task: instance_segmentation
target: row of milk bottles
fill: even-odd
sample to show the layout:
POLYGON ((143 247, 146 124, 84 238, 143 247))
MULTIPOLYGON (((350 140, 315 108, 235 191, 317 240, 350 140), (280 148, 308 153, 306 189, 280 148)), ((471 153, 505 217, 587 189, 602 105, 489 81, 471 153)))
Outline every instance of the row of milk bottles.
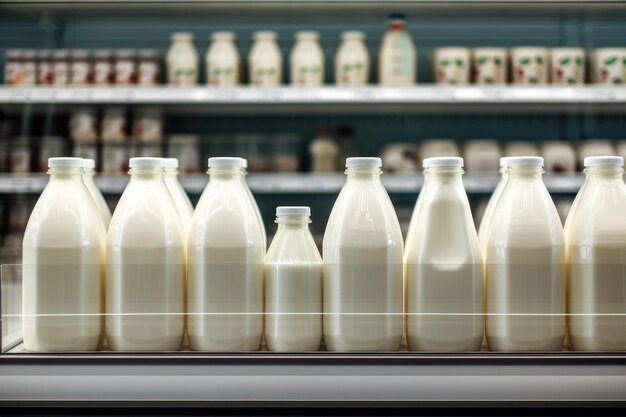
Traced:
POLYGON ((264 336, 269 350, 292 351, 318 350, 323 339, 329 351, 394 351, 400 348, 404 333, 409 350, 448 351, 480 350, 484 335, 490 350, 511 351, 561 350, 567 327, 571 346, 578 350, 626 350, 626 276, 623 271, 626 251, 626 187, 622 181, 623 161, 619 156, 586 158, 586 181, 578 194, 564 230, 542 179, 542 157, 502 158, 502 179, 493 195, 477 235, 462 180, 463 158, 428 158, 424 162, 426 180, 415 207, 405 247, 396 213, 380 179, 382 165, 380 158, 347 158, 347 179, 332 210, 325 233, 321 258, 308 231, 309 207, 278 207, 277 214, 278 231, 266 255, 264 230, 256 204, 245 182, 245 160, 238 158, 209 158, 210 179, 194 212, 172 169, 160 158, 131 158, 131 179, 105 232, 107 212, 98 209, 101 198, 96 188, 91 199, 90 177, 79 158, 54 158, 49 161, 51 179, 31 215, 24 239, 24 343, 30 351, 95 350, 102 345, 104 334, 112 350, 180 350, 185 328, 191 350, 218 351, 259 350, 264 336))

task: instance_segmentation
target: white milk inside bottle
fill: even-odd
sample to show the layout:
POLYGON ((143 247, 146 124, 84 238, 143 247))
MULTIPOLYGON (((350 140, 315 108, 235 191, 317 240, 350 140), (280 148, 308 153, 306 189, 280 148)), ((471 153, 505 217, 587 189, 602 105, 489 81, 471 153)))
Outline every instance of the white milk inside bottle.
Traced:
POLYGON ((324 279, 323 292, 323 325, 326 348, 332 351, 394 351, 400 348, 403 323, 403 274, 402 269, 403 241, 398 219, 389 197, 380 180, 382 162, 380 158, 347 158, 346 163, 347 181, 340 192, 329 217, 323 240, 324 279))
POLYGON ((486 286, 486 335, 490 351, 557 351, 561 349, 564 341, 566 304, 565 249, 563 230, 558 213, 542 180, 543 157, 509 157, 507 161, 508 180, 496 205, 486 236, 485 272, 486 286))
POLYGON ((384 34, 379 55, 379 79, 381 85, 399 86, 404 85, 411 85, 415 83, 417 74, 416 66, 417 62, 417 56, 414 44, 410 34, 406 29, 406 16, 399 13, 394 13, 389 16, 389 22, 388 31, 384 34))
POLYGON ((358 31, 346 31, 341 33, 341 43, 335 57, 335 76, 337 85, 348 86, 363 86, 367 84, 369 79, 369 70, 370 60, 369 53, 364 41, 365 37, 364 32, 358 31))
POLYGON ((276 32, 268 31, 258 31, 253 34, 254 42, 249 54, 249 74, 250 84, 257 86, 277 86, 281 84, 282 76, 282 55, 277 43, 277 36, 276 32))
POLYGON ((111 217, 111 211, 102 194, 95 183, 94 179, 95 171, 95 159, 83 159, 84 164, 83 167, 83 181, 93 199, 96 204, 99 214, 103 222, 106 232, 110 223, 111 217))
POLYGON ((290 60, 291 82, 293 86, 318 86, 323 84, 324 80, 324 55, 319 43, 319 33, 312 31, 300 31, 295 34, 295 38, 296 42, 291 53, 290 60))
POLYGON ((253 202, 245 189, 243 171, 244 163, 241 158, 209 158, 209 182, 202 194, 193 215, 188 240, 188 335, 191 349, 209 351, 246 351, 259 349, 263 333, 263 264, 265 253, 261 228, 253 202))
POLYGON ((255 208, 258 221, 261 227, 262 233, 263 245, 264 251, 267 247, 267 237, 265 225, 260 209, 245 179, 245 175, 247 175, 247 170, 248 164, 247 159, 241 158, 243 162, 241 167, 242 173, 244 177, 243 184, 255 208))
POLYGON ((309 229, 310 207, 277 207, 276 212, 278 229, 265 257, 265 338, 269 351, 315 351, 319 349, 322 336, 322 260, 309 229))
POLYGON ((463 159, 458 157, 444 157, 424 159, 425 183, 421 192, 423 195, 413 228, 409 230, 404 257, 405 277, 407 342, 410 350, 476 351, 480 349, 483 336, 483 262, 467 196, 462 183, 463 159))
POLYGON ((164 181, 164 158, 137 157, 129 160, 131 180, 123 193, 112 217, 107 240, 107 307, 106 334, 111 350, 140 351, 180 350, 184 328, 184 231, 174 202, 164 181))
POLYGON ((568 327, 571 346, 574 350, 595 351, 626 350, 626 211, 626 187, 623 180, 623 157, 588 157, 584 160, 586 179, 585 183, 579 192, 565 224, 565 233, 569 271, 569 296, 568 327))
POLYGON ((101 341, 103 320, 102 312, 105 246, 106 233, 95 204, 82 180, 83 160, 79 158, 50 158, 48 163, 50 179, 37 202, 28 221, 23 239, 22 330, 25 349, 29 351, 48 352, 97 350, 101 341))
POLYGON ((207 84, 214 86, 234 86, 239 83, 240 75, 240 57, 235 42, 236 36, 233 32, 225 31, 221 31, 212 33, 211 40, 211 44, 205 56, 207 84))
POLYGON ((178 167, 179 163, 177 158, 164 158, 165 167, 164 172, 164 180, 167 188, 173 199, 180 217, 185 234, 185 243, 193 211, 193 206, 188 196, 178 178, 178 167))
POLYGON ((506 163, 507 157, 501 157, 499 162, 501 177, 488 202, 482 217, 478 232, 478 236, 481 246, 482 253, 485 254, 485 240, 487 231, 488 231, 495 207, 500 197, 508 179, 507 169, 507 165, 506 163))
POLYGON ((171 43, 166 58, 168 84, 179 86, 192 86, 197 83, 199 59, 196 49, 193 42, 194 37, 192 33, 182 32, 178 32, 171 35, 171 43))

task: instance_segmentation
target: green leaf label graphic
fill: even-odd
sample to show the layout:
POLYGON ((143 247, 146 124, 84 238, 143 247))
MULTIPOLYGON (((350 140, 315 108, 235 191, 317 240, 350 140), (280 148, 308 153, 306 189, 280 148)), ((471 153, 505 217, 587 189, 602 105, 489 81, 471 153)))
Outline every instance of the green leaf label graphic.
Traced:
POLYGON ((563 58, 559 60, 559 64, 564 66, 569 64, 570 62, 570 58, 568 57, 563 57, 563 58))
POLYGON ((494 60, 495 65, 499 67, 502 66, 502 62, 501 58, 497 57, 494 60))
POLYGON ((544 60, 542 56, 537 56, 536 58, 536 62, 538 65, 542 65, 544 62, 544 60))
POLYGON ((364 64, 360 62, 358 62, 355 64, 355 68, 358 70, 362 70, 364 68, 364 64))
POLYGON ((488 57, 484 56, 480 56, 482 57, 478 57, 477 62, 479 65, 483 65, 488 61, 488 57))
POLYGON ((615 56, 610 56, 603 61, 604 65, 611 65, 615 64, 618 60, 619 59, 615 56))
POLYGON ((444 68, 448 66, 450 63, 451 62, 447 59, 443 59, 445 60, 440 61, 440 65, 444 67, 444 68))
POLYGON ((524 66, 525 66, 531 63, 531 58, 529 57, 524 57, 520 60, 520 64, 524 66))
POLYGON ((464 65, 464 61, 461 59, 456 59, 455 62, 456 66, 460 68, 462 68, 464 65))
POLYGON ((321 68, 318 66, 314 66, 316 67, 313 67, 311 71, 314 73, 319 73, 321 72, 321 68))
POLYGON ((577 66, 582 66, 583 62, 583 59, 580 57, 576 57, 575 62, 577 66))

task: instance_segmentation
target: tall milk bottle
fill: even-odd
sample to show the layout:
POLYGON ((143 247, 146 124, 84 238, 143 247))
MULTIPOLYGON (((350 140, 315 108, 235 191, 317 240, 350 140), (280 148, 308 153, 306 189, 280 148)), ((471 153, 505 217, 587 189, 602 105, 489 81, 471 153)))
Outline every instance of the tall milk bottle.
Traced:
POLYGON ((319 33, 314 31, 300 31, 295 34, 295 38, 296 42, 291 52, 290 59, 291 84, 295 86, 321 86, 324 82, 324 54, 319 43, 319 33))
POLYGON ((488 202, 481 220, 478 232, 478 237, 481 244, 481 250, 485 253, 485 239, 493 214, 496 205, 508 180, 507 165, 506 161, 508 157, 501 157, 499 162, 501 177, 488 202))
POLYGON ((185 243, 193 211, 193 206, 188 196, 178 178, 179 170, 178 172, 179 162, 177 158, 164 158, 165 167, 164 172, 164 180, 167 188, 173 199, 180 217, 185 234, 185 243))
POLYGON ((626 189, 622 177, 624 172, 622 157, 607 156, 605 157, 588 157, 584 160, 586 179, 576 198, 576 202, 565 223, 566 250, 569 268, 569 282, 568 293, 569 297, 568 326, 571 346, 574 350, 593 351, 605 351, 626 350, 626 211, 626 189))
POLYGON ((369 71, 370 59, 368 50, 365 44, 365 33, 360 31, 346 31, 341 33, 341 43, 335 55, 335 77, 337 85, 348 86, 363 86, 367 84, 369 79, 369 71))
POLYGON ((278 230, 268 250, 265 262, 265 338, 269 351, 315 351, 319 349, 322 336, 322 260, 309 229, 311 211, 309 207, 277 207, 276 211, 278 230))
POLYGON ((402 269, 403 241, 398 219, 390 199, 380 180, 382 162, 381 158, 346 158, 347 181, 340 192, 329 217, 323 241, 324 281, 323 288, 323 325, 326 348, 331 351, 394 351, 399 349, 403 330, 403 273, 402 269))
POLYGON ((277 42, 278 36, 276 32, 270 31, 258 31, 253 34, 254 42, 248 56, 249 76, 250 84, 256 86, 280 86, 282 79, 282 54, 277 42))
POLYGON ((406 29, 406 15, 399 13, 394 13, 389 16, 389 22, 388 31, 384 34, 379 55, 379 80, 381 85, 398 86, 412 85, 416 82, 417 72, 417 55, 413 41, 410 34, 406 29))
POLYGON ((98 212, 104 223, 105 231, 108 230, 111 218, 111 211, 102 194, 95 183, 94 179, 95 171, 95 160, 91 159, 83 159, 83 181, 89 192, 96 204, 98 212))
POLYGON ((423 165, 425 169, 425 183, 422 191, 423 195, 413 228, 409 230, 404 257, 406 298, 406 327, 409 350, 450 351, 475 351, 480 349, 483 335, 483 261, 468 199, 462 181, 463 159, 458 157, 437 157, 425 159, 423 165))
POLYGON ((106 334, 111 350, 140 351, 180 350, 184 328, 184 230, 174 202, 164 181, 165 162, 163 158, 138 157, 129 159, 131 180, 123 193, 111 220, 107 240, 107 307, 106 334))
POLYGON ((235 86, 239 83, 240 77, 240 58, 235 41, 236 37, 235 32, 225 31, 217 31, 212 34, 211 39, 211 43, 205 55, 206 73, 207 84, 213 86, 235 86))
MULTIPOLYGON (((264 251, 267 247, 267 237, 265 225, 261 212, 257 203, 246 181, 244 179, 243 184, 247 193, 252 201, 256 211, 257 218, 262 230, 263 245, 264 251)), ((241 169, 244 176, 247 175, 247 170, 248 164, 246 159, 240 158, 243 160, 241 169)))
POLYGON ((106 233, 95 204, 82 180, 83 162, 82 158, 50 158, 48 163, 50 180, 44 189, 33 210, 26 227, 23 243, 23 290, 22 294, 23 316, 22 327, 25 350, 43 352, 76 351, 97 350, 101 341, 103 320, 102 298, 103 294, 105 245, 106 233))
POLYGON ((485 270, 486 288, 486 336, 490 351, 557 351, 561 349, 564 341, 566 304, 565 245, 562 225, 554 204, 542 180, 543 157, 510 157, 507 161, 508 180, 496 205, 486 238, 485 270))
POLYGON ((261 228, 253 202, 244 185, 244 160, 240 158, 209 158, 209 182, 203 193, 193 214, 188 241, 188 335, 191 349, 207 351, 246 351, 259 350, 263 333, 263 265, 265 253, 261 228))

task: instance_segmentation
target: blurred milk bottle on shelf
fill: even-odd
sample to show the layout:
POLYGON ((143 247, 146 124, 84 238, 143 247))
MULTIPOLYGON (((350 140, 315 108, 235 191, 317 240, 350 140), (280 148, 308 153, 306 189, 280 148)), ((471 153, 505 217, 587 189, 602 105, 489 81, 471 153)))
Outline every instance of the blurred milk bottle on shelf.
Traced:
POLYGON ((258 31, 253 34, 254 42, 248 57, 249 75, 250 84, 257 86, 279 86, 282 81, 282 55, 277 42, 277 33, 272 31, 258 31))
POLYGON ((263 265, 265 253, 263 233, 254 204, 244 185, 244 160, 240 158, 208 158, 210 181, 201 196, 193 215, 188 240, 188 325, 187 330, 191 349, 206 351, 250 351, 259 349, 263 333, 263 265))
POLYGON ((587 157, 584 162, 586 179, 578 194, 565 223, 565 233, 569 271, 569 309, 568 323, 569 337, 572 349, 588 351, 613 351, 626 349, 626 214, 626 187, 623 180, 623 158, 611 156, 587 157))
POLYGON ((539 148, 535 143, 526 141, 513 141, 506 144, 505 149, 504 156, 509 157, 528 156, 533 155, 537 155, 539 152, 539 148))
POLYGON ((205 55, 206 73, 206 84, 213 86, 235 86, 239 84, 240 80, 240 58, 235 41, 236 37, 235 32, 225 31, 217 31, 212 33, 211 38, 211 43, 205 55))
POLYGON ((111 212, 101 192, 96 185, 94 179, 96 165, 94 159, 83 159, 83 181, 86 187, 93 199, 97 207, 100 216, 103 222, 106 231, 109 226, 111 218, 111 212))
POLYGON ((383 37, 379 54, 379 81, 381 85, 394 86, 403 86, 415 84, 417 76, 417 53, 411 36, 406 29, 406 16, 401 13, 394 13, 389 15, 389 19, 388 30, 383 37))
POLYGON ((408 232, 404 257, 407 341, 409 350, 454 351, 480 351, 483 335, 483 259, 467 196, 462 181, 463 159, 456 156, 424 159, 425 182, 421 192, 423 196, 415 214, 416 221, 408 232))
POLYGON ((199 60, 195 46, 193 42, 194 38, 194 34, 187 32, 172 33, 170 46, 166 58, 168 84, 176 86, 192 86, 197 84, 199 60))
POLYGON ((23 312, 23 337, 26 350, 41 352, 97 350, 101 342, 103 321, 102 312, 106 231, 94 202, 82 180, 83 162, 82 158, 50 158, 49 165, 50 180, 37 202, 26 227, 23 243, 23 290, 22 294, 23 312))
POLYGON ((290 59, 291 84, 295 86, 319 86, 324 84, 324 54, 319 43, 319 33, 314 31, 301 31, 296 33, 294 37, 296 42, 291 52, 290 59))
POLYGON ((311 172, 317 173, 326 172, 335 172, 337 167, 337 158, 340 150, 337 144, 331 137, 331 128, 324 126, 315 128, 316 136, 309 145, 309 152, 311 159, 311 172))
POLYGON ((495 351, 560 351, 563 345, 565 330, 566 296, 565 244, 562 225, 554 204, 542 180, 543 162, 542 157, 511 157, 506 160, 508 179, 494 210, 486 235, 485 268, 486 290, 486 333, 489 349, 495 351))
POLYGON ((435 157, 460 156, 460 151, 456 141, 449 139, 430 139, 422 142, 420 148, 420 156, 424 159, 435 157))
POLYGON ((471 173, 492 173, 496 171, 498 167, 499 158, 501 157, 501 153, 500 148, 496 140, 488 139, 476 139, 465 142, 464 151, 464 160, 467 171, 471 173))
POLYGON ((113 351, 168 351, 180 349, 184 330, 184 270, 185 266, 184 251, 184 231, 174 202, 164 181, 164 169, 165 163, 163 158, 131 158, 129 162, 131 180, 123 193, 112 217, 107 238, 106 329, 108 344, 113 351))
POLYGON ((499 164, 501 176, 500 180, 491 195, 483 213, 478 232, 478 237, 481 244, 481 252, 485 257, 486 243, 486 235, 496 206, 508 179, 507 164, 507 157, 501 157, 499 160, 499 164))
POLYGON ((459 47, 444 47, 435 49, 433 57, 433 64, 435 75, 436 83, 443 85, 464 85, 470 83, 471 52, 469 48, 459 47))
POLYGON ((265 257, 265 338, 269 351, 318 351, 322 337, 322 259, 309 229, 311 211, 309 207, 276 207, 278 229, 265 257))
POLYGON ((193 206, 188 196, 178 178, 179 170, 178 172, 179 163, 177 158, 164 158, 165 163, 164 178, 165 183, 174 201, 183 226, 186 239, 193 212, 193 206))
POLYGON ((574 173, 576 170, 576 155, 573 147, 571 143, 566 141, 545 141, 541 146, 541 150, 544 160, 545 171, 549 173, 574 173))
POLYGON ((337 85, 346 86, 363 86, 367 85, 369 78, 369 73, 370 59, 368 50, 365 44, 365 33, 360 31, 345 31, 341 33, 341 43, 335 55, 335 80, 337 85))
POLYGON ((346 163, 347 181, 340 192, 329 217, 323 240, 324 282, 323 288, 324 336, 327 349, 331 351, 395 351, 399 349, 403 330, 403 275, 402 268, 403 242, 400 226, 392 203, 380 179, 382 162, 380 158, 347 158, 346 163))
POLYGON ((508 65, 508 51, 504 48, 475 48, 472 55, 473 65, 473 82, 478 85, 502 85, 507 83, 508 65))

